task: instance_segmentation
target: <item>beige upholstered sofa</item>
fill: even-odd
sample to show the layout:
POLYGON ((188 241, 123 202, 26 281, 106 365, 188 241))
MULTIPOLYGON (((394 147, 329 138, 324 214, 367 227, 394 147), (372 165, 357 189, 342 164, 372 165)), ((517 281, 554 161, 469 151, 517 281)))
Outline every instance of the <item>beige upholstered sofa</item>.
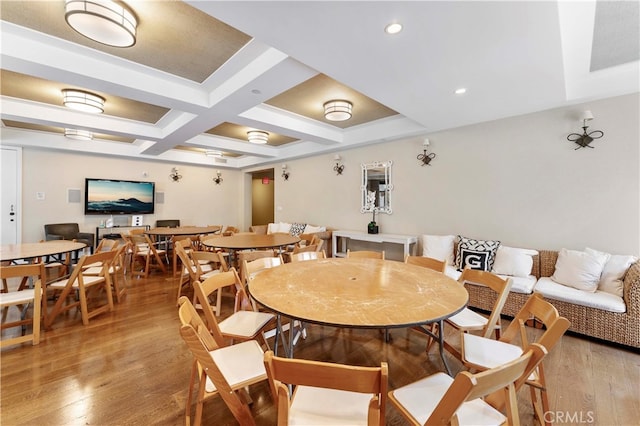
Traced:
MULTIPOLYGON (((569 331, 638 349, 640 345, 640 261, 632 256, 614 256, 628 258, 630 266, 617 282, 623 284, 617 288, 617 294, 601 289, 600 283, 595 291, 586 291, 558 283, 556 271, 559 256, 562 252, 566 256, 567 251, 537 250, 515 249, 521 250, 529 256, 530 275, 509 276, 513 279, 513 285, 503 309, 503 315, 514 316, 534 291, 540 293, 556 307, 559 313, 571 322, 569 331)), ((469 295, 469 306, 487 311, 492 309, 496 294, 486 287, 465 282, 469 295)), ((433 251, 433 243, 429 253, 428 243, 423 235, 423 255, 444 259, 446 253, 448 262, 447 275, 457 279, 460 273, 453 265, 458 249, 457 241, 452 248, 438 247, 433 251), (437 256, 439 249, 442 255, 437 256)), ((435 242, 439 243, 438 238, 445 238, 436 236, 435 242)), ((606 274, 603 272, 601 282, 606 274)))

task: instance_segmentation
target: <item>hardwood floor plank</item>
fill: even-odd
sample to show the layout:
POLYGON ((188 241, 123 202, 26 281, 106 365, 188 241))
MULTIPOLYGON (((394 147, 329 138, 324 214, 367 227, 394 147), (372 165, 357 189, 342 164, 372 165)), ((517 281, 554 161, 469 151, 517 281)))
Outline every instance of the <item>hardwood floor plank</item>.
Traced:
MULTIPOLYGON (((88 326, 83 326, 79 315, 73 311, 59 317, 37 346, 25 344, 2 349, 0 356, 2 409, 0 420, 1 425, 184 425, 184 408, 192 358, 179 333, 179 323, 175 301, 176 283, 168 274, 153 273, 148 279, 131 279, 127 281, 128 291, 123 303, 115 305, 115 310, 92 319, 88 326)), ((551 407, 554 412, 594 411, 595 424, 616 425, 634 425, 640 417, 638 398, 640 375, 640 355, 632 351, 570 335, 566 335, 545 361, 551 407)), ((435 346, 429 354, 425 353, 426 338, 423 334, 407 329, 391 329, 391 340, 388 344, 379 330, 342 329, 307 324, 308 336, 295 347, 295 357, 361 365, 378 365, 383 360, 389 363, 389 385, 392 390, 444 368, 435 346)), ((250 386, 253 402, 251 409, 258 425, 275 425, 276 414, 266 382, 250 386)), ((214 397, 205 402, 203 424, 232 425, 237 424, 220 398, 214 397)), ((528 388, 519 391, 519 409, 522 425, 535 425, 528 388)), ((386 418, 388 426, 405 424, 400 415, 389 405, 386 418)), ((234 302, 229 293, 223 299, 223 316, 229 314, 234 302)), ((454 374, 463 368, 458 360, 446 355, 454 374)), ((534 340, 539 330, 529 329, 530 338, 534 340)))

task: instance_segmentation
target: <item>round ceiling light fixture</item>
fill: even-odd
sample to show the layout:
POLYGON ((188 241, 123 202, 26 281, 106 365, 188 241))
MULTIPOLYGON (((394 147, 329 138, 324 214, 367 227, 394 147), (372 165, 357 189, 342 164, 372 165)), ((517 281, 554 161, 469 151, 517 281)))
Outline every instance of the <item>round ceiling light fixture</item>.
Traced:
POLYGON ((402 31, 403 28, 401 24, 397 23, 389 23, 384 29, 387 34, 396 34, 402 31))
POLYGON ((104 107, 105 99, 92 93, 71 89, 62 89, 63 97, 63 103, 66 107, 77 110, 97 114, 104 112, 104 107))
POLYGON ((136 36, 137 20, 132 11, 122 3, 109 0, 65 0, 65 21, 77 32, 90 39, 103 44, 116 47, 130 47, 136 43, 136 36))
POLYGON ((332 100, 327 102, 323 104, 324 110, 324 115, 327 120, 332 121, 344 121, 350 119, 352 116, 352 111, 353 105, 349 101, 343 100, 332 100))
POLYGON ((247 136, 248 142, 255 144, 265 144, 268 142, 269 134, 268 132, 257 130, 247 131, 247 136))
POLYGON ((64 136, 71 139, 78 140, 86 141, 91 140, 93 139, 93 135, 92 132, 83 130, 65 128, 64 131, 64 136))

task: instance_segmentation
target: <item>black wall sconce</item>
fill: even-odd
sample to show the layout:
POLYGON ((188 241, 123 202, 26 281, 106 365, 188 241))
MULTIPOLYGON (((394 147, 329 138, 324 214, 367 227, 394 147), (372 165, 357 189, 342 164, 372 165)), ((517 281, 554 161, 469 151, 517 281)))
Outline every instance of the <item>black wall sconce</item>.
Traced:
POLYGON ((169 176, 174 182, 178 182, 182 179, 182 175, 180 174, 178 169, 177 167, 173 167, 169 176))
POLYGON ((572 133, 567 136, 567 140, 575 143, 579 146, 575 150, 586 147, 591 148, 595 148, 589 144, 594 140, 603 137, 604 133, 599 130, 597 130, 587 133, 587 129, 588 127, 586 122, 594 119, 592 112, 588 110, 583 113, 582 117, 583 125, 583 134, 576 133, 572 133))
POLYGON ((223 179, 221 176, 221 172, 222 171, 218 170, 216 172, 216 177, 213 178, 213 182, 217 183, 216 184, 216 185, 220 185, 223 181, 223 179))
POLYGON ((431 160, 435 158, 437 154, 433 153, 427 153, 427 149, 430 143, 429 139, 425 138, 423 142, 423 153, 418 155, 417 158, 421 163, 420 165, 422 166, 426 165, 430 165, 431 160))
POLYGON ((286 172, 287 166, 286 164, 282 164, 282 176, 284 180, 288 180, 290 175, 290 172, 286 172))
POLYGON ((336 173, 336 175, 341 175, 344 170, 344 165, 339 163, 341 159, 340 155, 336 154, 334 157, 335 165, 333 168, 333 169, 336 173))

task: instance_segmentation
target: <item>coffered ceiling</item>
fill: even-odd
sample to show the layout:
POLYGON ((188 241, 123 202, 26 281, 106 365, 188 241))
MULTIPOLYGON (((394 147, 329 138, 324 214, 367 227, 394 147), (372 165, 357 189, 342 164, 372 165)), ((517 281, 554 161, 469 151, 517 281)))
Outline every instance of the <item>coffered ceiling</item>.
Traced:
POLYGON ((254 168, 284 160, 410 137, 421 137, 440 130, 639 91, 638 2, 508 2, 284 1, 126 1, 139 21, 136 44, 128 49, 105 46, 76 33, 64 20, 64 0, 48 1, 1 1, 1 93, 2 143, 186 164, 219 164, 215 167, 254 168), (62 89, 82 89, 106 98, 104 113, 97 115, 70 110, 62 105, 62 89), (325 120, 322 105, 330 99, 347 99, 353 103, 353 118, 339 123, 325 120), (65 128, 87 130, 94 133, 93 141, 69 140, 62 135, 65 128), (268 145, 252 145, 245 139, 248 130, 261 130, 270 133, 268 145), (384 27, 392 22, 401 22, 404 31, 394 35, 385 34, 384 27), (221 151, 224 158, 205 157, 205 150, 221 151), (464 95, 453 94, 460 87, 468 89, 464 95))

